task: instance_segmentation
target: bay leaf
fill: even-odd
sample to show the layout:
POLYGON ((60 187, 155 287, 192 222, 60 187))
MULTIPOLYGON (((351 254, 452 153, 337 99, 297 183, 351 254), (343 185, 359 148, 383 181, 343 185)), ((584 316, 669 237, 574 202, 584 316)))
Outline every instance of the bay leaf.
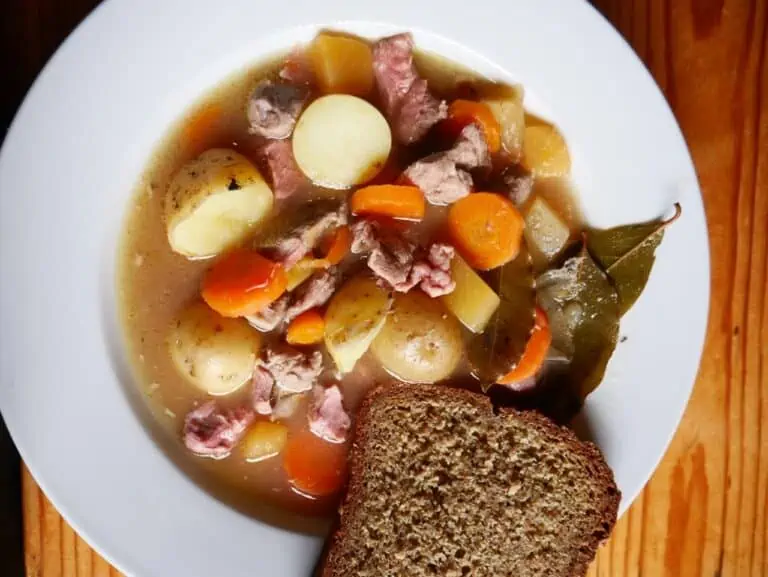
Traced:
POLYGON ((603 377, 608 362, 615 348, 618 336, 620 312, 618 292, 606 274, 591 257, 584 243, 579 253, 567 260, 561 268, 548 271, 540 276, 536 283, 538 303, 547 314, 552 332, 552 346, 561 351, 570 361, 560 377, 565 379, 570 389, 583 398, 599 384, 603 377))
POLYGON ((484 275, 484 279, 500 298, 500 305, 490 320, 483 333, 473 336, 468 345, 469 360, 475 374, 481 381, 485 391, 500 378, 513 369, 522 356, 534 325, 535 303, 535 289, 532 260, 527 249, 523 246, 517 257, 512 261, 484 275))
POLYGON ((608 229, 592 229, 587 232, 587 242, 590 253, 611 279, 617 290, 619 296, 620 312, 622 316, 630 309, 640 296, 647 283, 655 258, 655 252, 662 240, 666 227, 679 218, 681 211, 680 204, 675 204, 676 214, 669 219, 652 221, 644 223, 621 226, 608 229))

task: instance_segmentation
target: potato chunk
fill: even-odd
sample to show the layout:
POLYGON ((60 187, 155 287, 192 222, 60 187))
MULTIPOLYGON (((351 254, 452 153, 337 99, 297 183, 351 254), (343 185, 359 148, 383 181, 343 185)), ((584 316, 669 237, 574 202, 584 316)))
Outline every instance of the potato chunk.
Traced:
POLYGON ((374 279, 366 275, 361 275, 352 278, 340 288, 329 304, 325 317, 325 345, 341 373, 348 373, 368 349, 376 336, 383 327, 392 303, 391 295, 377 284, 374 279))
POLYGON ((563 220, 552 208, 547 201, 540 197, 536 197, 531 204, 525 216, 525 225, 524 234, 529 245, 544 256, 549 262, 562 251, 570 237, 570 231, 567 225, 563 220))
POLYGON ((524 92, 522 86, 514 86, 499 84, 495 84, 483 88, 481 92, 481 101, 489 106, 501 128, 501 137, 503 146, 515 160, 519 160, 522 154, 525 128, 525 111, 523 105, 524 92))
POLYGON ((523 165, 536 177, 560 177, 568 175, 571 169, 571 161, 567 145, 559 131, 551 125, 526 126, 523 145, 523 165))
POLYGON ((248 430, 241 443, 242 454, 247 462, 258 462, 276 456, 281 453, 287 441, 288 429, 284 424, 275 422, 263 421, 258 421, 248 430))
POLYGON ((165 202, 165 213, 168 239, 171 247, 177 253, 193 258, 210 257, 218 254, 243 240, 269 213, 273 204, 273 193, 257 169, 248 159, 233 150, 223 149, 210 149, 183 166, 175 175, 169 185, 165 202))
POLYGON ((248 324, 241 319, 234 319, 222 317, 203 303, 195 303, 183 311, 171 329, 168 341, 171 357, 177 371, 188 381, 207 393, 213 395, 226 395, 235 391, 251 379, 255 361, 261 343, 260 334, 249 328, 248 324))
POLYGON ((312 43, 309 49, 309 54, 321 91, 325 93, 336 93, 349 94, 357 96, 366 96, 372 91, 374 81, 373 74, 372 52, 369 45, 360 39, 326 33, 320 33, 312 43))
POLYGON ((399 379, 415 383, 433 383, 444 379, 452 374, 462 357, 464 351, 460 328, 454 317, 447 312, 440 300, 431 298, 418 289, 407 293, 397 295, 391 312, 383 328, 373 342, 371 350, 386 370, 399 379))
POLYGON ((459 255, 455 255, 451 263, 451 273, 456 286, 453 292, 441 297, 444 305, 463 324, 474 333, 481 333, 500 304, 500 300, 498 296, 472 268, 459 255))
POLYGON ((334 94, 318 98, 306 109, 297 122, 293 138, 293 151, 298 166, 309 179, 321 186, 337 189, 344 189, 364 183, 376 176, 385 164, 391 150, 391 132, 388 123, 379 110, 361 98, 343 94, 334 94))

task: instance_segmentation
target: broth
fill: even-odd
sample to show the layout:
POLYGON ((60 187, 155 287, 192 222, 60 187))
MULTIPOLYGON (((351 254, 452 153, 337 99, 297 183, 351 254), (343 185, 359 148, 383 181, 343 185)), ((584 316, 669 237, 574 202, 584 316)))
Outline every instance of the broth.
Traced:
MULTIPOLYGON (((185 414, 209 398, 204 392, 189 384, 175 369, 168 352, 167 337, 170 325, 183 307, 198 298, 202 275, 210 266, 211 260, 191 260, 172 252, 167 239, 163 205, 165 192, 174 171, 206 149, 225 146, 253 158, 254 138, 248 133, 244 110, 249 95, 258 80, 275 76, 281 59, 274 59, 253 67, 227 81, 202 98, 165 137, 152 158, 138 185, 127 214, 120 252, 118 287, 121 298, 121 313, 129 357, 148 409, 172 441, 180 459, 199 472, 215 493, 230 503, 250 513, 259 514, 257 504, 265 500, 283 509, 305 515, 323 517, 331 513, 338 502, 336 497, 311 499, 294 491, 286 479, 279 456, 252 464, 239 457, 236 447, 230 458, 219 460, 200 458, 188 453, 179 439, 185 414), (192 133, 193 127, 211 109, 217 110, 216 123, 208 127, 203 141, 192 133)), ((484 80, 464 68, 433 55, 418 53, 416 59, 421 72, 440 96, 450 97, 467 82, 484 80)), ((373 385, 393 379, 372 359, 369 351, 341 382, 346 407, 353 414, 366 390, 373 385)), ((574 224, 580 219, 566 182, 558 180, 538 186, 535 192, 555 201, 574 224)), ((422 228, 423 235, 431 236, 444 218, 445 207, 430 207, 422 228)), ((414 154, 413 150, 393 148, 392 162, 405 166, 414 154)), ((286 424, 293 431, 307 428, 304 412, 301 407, 286 424)), ((248 396, 248 387, 243 387, 238 393, 218 398, 222 405, 234 405, 248 396)), ((454 382, 476 387, 464 365, 451 376, 454 382)), ((313 194, 337 196, 344 193, 315 187, 313 194)), ((274 210, 278 212, 288 203, 277 201, 274 210)), ((323 527, 309 523, 305 528, 323 527)))

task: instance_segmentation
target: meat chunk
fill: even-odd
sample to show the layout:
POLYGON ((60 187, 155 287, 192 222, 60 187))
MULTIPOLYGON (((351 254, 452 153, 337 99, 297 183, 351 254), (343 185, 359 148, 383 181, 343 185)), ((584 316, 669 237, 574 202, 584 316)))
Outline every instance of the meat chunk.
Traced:
POLYGON ((186 414, 183 431, 183 439, 186 447, 192 452, 198 455, 218 459, 228 456, 233 448, 240 440, 248 427, 254 421, 254 412, 245 408, 239 408, 229 411, 224 411, 217 407, 216 401, 211 401, 186 414))
POLYGON ((282 393, 300 393, 312 389, 323 369, 322 356, 321 351, 303 352, 284 345, 267 348, 263 357, 260 361, 260 365, 273 377, 275 384, 282 393))
POLYGON ((510 200, 519 208, 523 206, 527 201, 533 189, 533 176, 525 169, 520 165, 515 164, 507 168, 504 172, 502 178, 507 189, 510 200))
POLYGON ((422 190, 428 202, 434 205, 446 205, 451 204, 468 195, 472 188, 472 179, 470 174, 464 170, 458 168, 457 164, 443 153, 435 153, 410 165, 404 173, 405 177, 422 190))
POLYGON ((472 178, 468 171, 490 166, 490 156, 486 140, 479 127, 473 123, 464 127, 452 148, 447 151, 436 153, 413 163, 405 170, 404 175, 424 192, 426 198, 431 204, 440 205, 451 204, 471 193, 472 178))
POLYGON ((286 268, 290 268, 310 252, 317 244, 325 233, 330 229, 347 224, 347 206, 343 202, 336 210, 325 212, 298 227, 289 234, 277 240, 273 248, 275 258, 283 263, 286 268))
POLYGON ((379 242, 377 236, 377 227, 375 222, 365 219, 360 219, 351 226, 352 241, 350 250, 354 254, 364 254, 369 253, 375 248, 379 246, 379 242))
POLYGON ((256 329, 262 332, 268 332, 274 330, 277 326, 281 324, 285 317, 291 298, 291 294, 285 294, 275 301, 254 315, 249 315, 245 317, 248 323, 256 329))
POLYGON ((413 40, 410 34, 400 34, 379 40, 373 47, 373 62, 374 74, 382 102, 393 126, 396 138, 402 143, 409 144, 416 142, 425 136, 434 124, 447 116, 447 107, 445 103, 438 100, 429 92, 427 82, 420 78, 413 62, 413 40))
POLYGON ((251 395, 253 408, 256 413, 262 415, 270 415, 272 412, 272 400, 274 384, 274 379, 269 371, 262 366, 257 365, 254 370, 252 381, 252 390, 251 395))
POLYGON ((412 36, 408 32, 381 39, 374 45, 372 53, 374 74, 381 98, 386 112, 389 116, 393 116, 397 111, 402 100, 408 92, 418 75, 414 65, 412 53, 414 45, 412 36))
POLYGON ((411 275, 418 283, 420 288, 429 296, 435 298, 451 293, 455 288, 456 284, 451 275, 450 264, 456 252, 452 246, 440 243, 436 243, 430 246, 426 259, 418 261, 414 266, 411 275))
POLYGON ((445 102, 437 99, 429 92, 426 80, 418 79, 412 85, 410 89, 402 100, 399 111, 394 120, 394 131, 396 137, 401 143, 410 144, 420 141, 435 124, 447 117, 447 106, 445 102))
POLYGON ((269 140, 262 149, 261 153, 267 165, 272 182, 272 189, 276 199, 283 199, 291 196, 307 182, 306 178, 296 164, 293 154, 291 142, 287 140, 269 140))
POLYGON ((290 322, 295 318, 307 310, 324 305, 332 296, 337 286, 339 278, 338 273, 334 270, 317 271, 305 282, 300 285, 292 295, 291 302, 286 311, 284 316, 286 324, 290 322))
POLYGON ((308 96, 308 90, 303 86, 286 83, 275 83, 271 81, 263 81, 257 85, 249 100, 247 111, 247 117, 250 125, 249 132, 271 139, 286 139, 291 135, 297 119, 308 96))
POLYGON ((414 252, 416 247, 392 231, 378 234, 378 242, 371 252, 367 262, 368 266, 377 277, 385 281, 396 290, 400 292, 406 292, 414 286, 409 283, 409 277, 414 260, 414 252))
POLYGON ((308 414, 309 426, 312 433, 328 441, 338 443, 344 442, 351 425, 351 419, 343 407, 342 394, 338 386, 334 385, 326 388, 318 386, 313 389, 313 402, 308 414))
POLYGON ((383 234, 375 222, 364 220, 360 220, 351 227, 353 237, 352 250, 355 254, 369 253, 367 265, 377 277, 398 292, 407 292, 419 285, 428 295, 435 297, 450 293, 454 290, 455 284, 450 273, 450 263, 455 253, 454 248, 449 245, 437 243, 430 246, 424 258, 415 258, 416 247, 404 239, 392 233, 383 234))
POLYGON ((445 155, 460 167, 466 170, 471 170, 490 167, 491 159, 487 142, 483 133, 476 123, 471 123, 463 128, 452 148, 445 155))

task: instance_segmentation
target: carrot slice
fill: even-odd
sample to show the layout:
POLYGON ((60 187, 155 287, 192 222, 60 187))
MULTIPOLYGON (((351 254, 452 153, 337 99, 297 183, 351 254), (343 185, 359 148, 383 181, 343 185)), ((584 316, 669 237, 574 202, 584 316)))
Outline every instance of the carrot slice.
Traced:
POLYGON ((390 184, 386 185, 373 185, 358 189, 353 193, 351 201, 351 211, 357 215, 372 215, 414 220, 420 220, 424 217, 426 204, 424 196, 420 189, 414 186, 396 185, 390 184))
POLYGON ((479 125, 486 139, 490 153, 494 153, 499 151, 501 147, 501 127, 492 110, 487 104, 469 100, 457 99, 450 104, 446 124, 447 130, 455 136, 467 125, 474 122, 479 125))
POLYGON ((325 255, 322 260, 326 261, 328 266, 333 266, 338 264, 346 257, 350 250, 352 241, 352 235, 349 226, 341 226, 337 228, 321 242, 321 249, 325 255))
POLYGON ((473 268, 486 270, 498 267, 514 259, 519 251, 524 224, 523 218, 511 202, 500 195, 493 193, 480 192, 471 194, 453 204, 449 210, 448 219, 448 230, 455 247, 473 268))
POLYGON ((272 262, 255 251, 241 248, 228 253, 217 262, 204 276, 202 284, 202 297, 209 306, 224 317, 236 317, 254 314, 280 297, 286 289, 287 278, 282 265, 272 262))
POLYGON ((307 495, 317 497, 332 495, 340 490, 346 478, 347 458, 347 445, 331 443, 323 440, 308 431, 294 435, 290 436, 284 450, 283 467, 291 485, 300 492, 307 495))
POLYGON ((325 322, 324 318, 318 309, 311 309, 301 314, 291 321, 287 327, 286 340, 290 345, 309 345, 318 343, 322 341, 324 337, 325 322))
POLYGON ((535 324, 523 355, 515 368, 496 382, 505 385, 515 383, 531 377, 535 376, 545 361, 552 339, 552 335, 546 314, 540 307, 536 307, 535 316, 535 324))

